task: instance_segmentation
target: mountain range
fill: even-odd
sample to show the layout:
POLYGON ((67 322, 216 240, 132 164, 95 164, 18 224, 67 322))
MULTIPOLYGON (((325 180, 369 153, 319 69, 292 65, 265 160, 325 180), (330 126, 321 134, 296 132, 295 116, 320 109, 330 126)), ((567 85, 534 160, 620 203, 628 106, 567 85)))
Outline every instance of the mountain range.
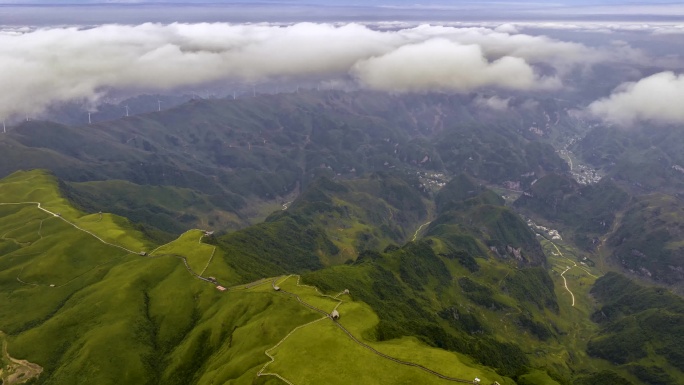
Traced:
POLYGON ((680 334, 682 205, 679 174, 681 129, 627 132, 589 124, 569 113, 563 101, 512 96, 505 111, 481 105, 487 93, 390 95, 381 92, 305 91, 234 99, 194 99, 172 108, 82 126, 30 120, 11 127, 0 139, 0 234, 0 328, 4 345, 2 381, 41 384, 83 383, 198 384, 223 383, 439 383, 478 378, 487 384, 678 384, 684 380, 680 334), (602 177, 587 181, 580 172, 589 168, 602 177))

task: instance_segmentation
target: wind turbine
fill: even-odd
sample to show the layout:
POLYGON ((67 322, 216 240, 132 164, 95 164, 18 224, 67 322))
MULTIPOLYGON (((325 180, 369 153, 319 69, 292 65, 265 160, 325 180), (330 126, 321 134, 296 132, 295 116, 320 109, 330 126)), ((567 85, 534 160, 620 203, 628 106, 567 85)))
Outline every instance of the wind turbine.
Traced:
POLYGON ((233 95, 233 100, 237 99, 236 98, 236 93, 234 90, 233 95))
POLYGON ((91 121, 91 112, 88 112, 88 118, 89 124, 93 123, 91 121))
POLYGON ((124 116, 129 117, 129 106, 127 105, 125 105, 126 115, 124 116))
POLYGON ((161 100, 158 99, 158 111, 161 111, 161 102, 162 104, 161 100))
POLYGON ((6 133, 6 127, 4 119, 3 122, 3 133, 6 133))

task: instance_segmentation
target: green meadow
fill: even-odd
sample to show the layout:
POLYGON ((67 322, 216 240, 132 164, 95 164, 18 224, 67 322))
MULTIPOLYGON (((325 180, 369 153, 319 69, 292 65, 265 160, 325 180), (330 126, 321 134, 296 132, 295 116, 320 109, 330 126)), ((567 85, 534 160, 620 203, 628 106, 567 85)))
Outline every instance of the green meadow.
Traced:
MULTIPOLYGON (((190 230, 168 244, 154 245, 123 218, 105 213, 85 214, 73 208, 61 197, 56 180, 43 171, 16 173, 0 182, 0 202, 5 203, 40 202, 42 207, 61 216, 55 216, 41 210, 33 203, 0 206, 0 298, 0 329, 7 334, 8 354, 41 366, 44 370, 34 384, 94 383, 101 384, 144 384, 154 382, 169 384, 272 384, 282 383, 274 376, 256 374, 271 360, 265 352, 270 350, 276 359, 262 372, 274 372, 300 383, 318 383, 328 380, 324 373, 332 374, 338 384, 366 378, 401 383, 445 383, 435 376, 416 368, 398 364, 374 354, 351 339, 328 319, 297 329, 323 316, 299 303, 292 295, 272 290, 273 279, 265 279, 255 285, 240 283, 241 279, 226 263, 232 257, 213 245, 205 243, 203 230, 190 230), (217 275, 230 290, 221 292, 211 283, 198 279, 192 272, 206 277, 217 275)), ((413 337, 377 342, 365 338, 378 323, 378 317, 369 306, 344 294, 335 299, 310 286, 298 285, 298 276, 282 276, 274 279, 283 289, 299 296, 302 300, 329 313, 337 307, 344 314, 342 322, 356 337, 378 350, 402 360, 418 363, 447 375, 504 380, 489 369, 474 364, 465 357, 428 346, 413 337)))
MULTIPOLYGON (((439 384, 452 383, 419 368, 401 364, 380 356, 353 340, 329 318, 322 316, 320 320, 307 324, 296 330, 269 352, 275 360, 264 368, 264 373, 275 373, 297 384, 315 384, 324 383, 343 384, 354 383, 439 384)), ((342 293, 330 296, 322 293, 314 287, 298 284, 298 276, 288 276, 274 280, 281 292, 272 291, 275 295, 290 297, 283 290, 296 295, 303 301, 327 312, 337 309, 341 315, 339 322, 364 344, 371 346, 378 351, 399 360, 419 364, 446 376, 472 380, 478 376, 486 385, 498 380, 502 385, 510 382, 489 369, 477 365, 465 356, 429 347, 415 338, 409 337, 380 342, 365 338, 377 325, 380 319, 366 303, 352 300, 352 296, 342 293)))

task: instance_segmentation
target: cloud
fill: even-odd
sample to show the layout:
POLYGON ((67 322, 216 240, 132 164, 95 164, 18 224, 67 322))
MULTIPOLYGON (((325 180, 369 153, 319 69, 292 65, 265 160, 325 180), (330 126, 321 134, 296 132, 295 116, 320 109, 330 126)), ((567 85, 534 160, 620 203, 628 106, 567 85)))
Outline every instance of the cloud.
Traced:
POLYGON ((474 101, 474 104, 477 106, 490 109, 497 111, 504 111, 508 110, 509 106, 510 98, 502 98, 497 96, 493 96, 488 98, 482 96, 478 96, 474 101))
POLYGON ((646 121, 664 124, 684 124, 684 108, 682 108, 682 100, 684 100, 684 74, 680 75, 668 71, 655 74, 632 83, 625 83, 618 87, 609 97, 593 102, 588 108, 588 112, 611 123, 626 126, 642 121, 646 121))
POLYGON ((497 32, 507 33, 512 34, 516 34, 520 32, 514 24, 507 23, 497 26, 494 30, 497 32))
POLYGON ((438 90, 465 91, 480 87, 496 87, 521 90, 554 88, 560 85, 558 78, 541 76, 534 71, 535 64, 545 63, 561 71, 602 55, 581 44, 564 42, 544 37, 499 32, 486 28, 465 28, 423 25, 404 29, 380 30, 357 24, 340 25, 305 23, 289 25, 206 23, 165 25, 149 23, 135 26, 107 25, 90 28, 47 28, 32 30, 17 28, 0 32, 0 118, 26 114, 38 114, 52 104, 67 101, 82 101, 93 106, 111 91, 162 92, 183 87, 196 87, 226 81, 256 84, 274 80, 310 79, 324 81, 349 77, 356 79, 361 86, 387 91, 419 91, 438 90))
POLYGON ((423 25, 402 31, 402 35, 442 38, 463 44, 472 44, 479 45, 488 59, 506 56, 511 56, 521 58, 531 63, 546 63, 560 68, 564 68, 581 64, 589 64, 599 62, 607 58, 606 54, 578 43, 560 41, 543 36, 536 36, 521 34, 511 34, 497 31, 483 27, 475 27, 461 28, 442 26, 423 25))
POLYGON ((399 92, 438 90, 470 90, 482 87, 494 86, 513 89, 555 88, 560 85, 556 78, 542 78, 536 75, 531 67, 521 58, 506 56, 491 62, 487 61, 480 46, 476 45, 463 45, 439 38, 416 44, 406 45, 384 55, 359 62, 352 71, 362 84, 374 89, 399 92))

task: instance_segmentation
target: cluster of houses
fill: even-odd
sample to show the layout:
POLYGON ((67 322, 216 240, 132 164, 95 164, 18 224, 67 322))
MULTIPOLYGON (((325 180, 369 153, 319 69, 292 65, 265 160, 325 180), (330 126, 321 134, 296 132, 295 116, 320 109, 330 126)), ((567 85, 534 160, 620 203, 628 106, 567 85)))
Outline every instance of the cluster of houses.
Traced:
POLYGON ((427 171, 417 171, 416 173, 420 181, 421 185, 421 189, 428 191, 436 191, 445 186, 449 181, 449 177, 442 173, 439 173, 427 171))
POLYGON ((571 174, 578 183, 583 185, 596 184, 602 179, 602 175, 600 171, 583 164, 576 165, 571 172, 571 174))

